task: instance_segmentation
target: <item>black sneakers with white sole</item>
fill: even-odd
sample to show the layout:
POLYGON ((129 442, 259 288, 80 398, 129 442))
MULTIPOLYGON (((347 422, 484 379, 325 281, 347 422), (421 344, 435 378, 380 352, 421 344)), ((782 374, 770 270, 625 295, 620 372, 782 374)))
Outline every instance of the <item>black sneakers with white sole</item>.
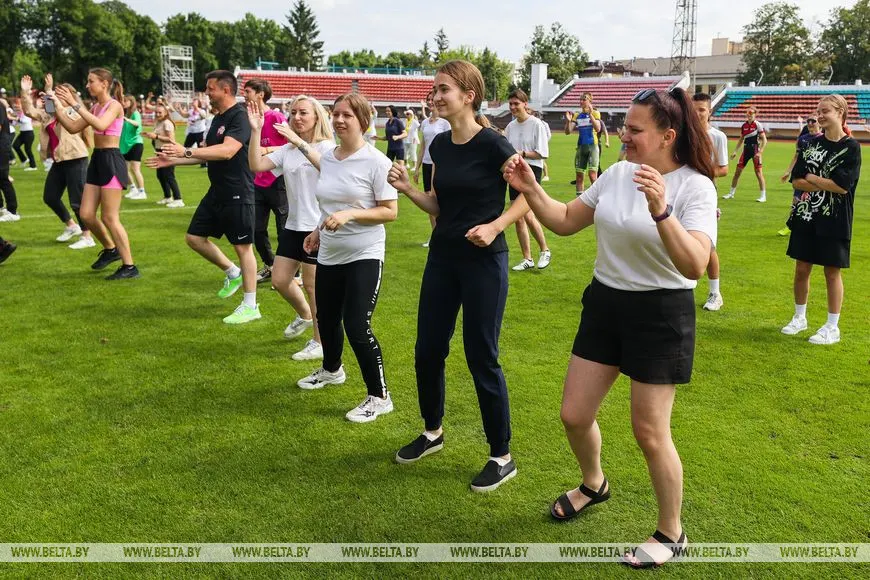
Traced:
POLYGON ((395 456, 395 462, 402 464, 406 464, 415 462, 426 456, 439 451, 443 448, 444 442, 443 433, 434 440, 431 440, 422 434, 412 442, 400 449, 395 456))
POLYGON ((503 466, 494 460, 490 459, 486 464, 481 472, 475 477, 470 486, 472 491, 479 492, 487 492, 495 490, 502 484, 516 476, 517 472, 517 468, 515 462, 511 459, 503 466))

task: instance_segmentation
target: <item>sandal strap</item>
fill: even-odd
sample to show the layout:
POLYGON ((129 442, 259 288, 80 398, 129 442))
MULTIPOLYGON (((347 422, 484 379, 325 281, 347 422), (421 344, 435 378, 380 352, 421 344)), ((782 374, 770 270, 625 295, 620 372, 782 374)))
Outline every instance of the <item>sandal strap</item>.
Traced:
POLYGON ((588 487, 581 483, 581 484, 578 488, 578 490, 589 498, 593 500, 599 499, 604 492, 607 487, 608 483, 606 477, 601 486, 597 492, 588 487))
POLYGON ((561 506, 562 510, 562 517, 567 518, 572 517, 577 511, 574 507, 567 495, 568 494, 563 494, 555 501, 561 506))
POLYGON ((682 548, 686 537, 685 532, 682 533, 676 542, 658 530, 656 530, 652 536, 656 540, 669 549, 676 555, 676 550, 682 548))

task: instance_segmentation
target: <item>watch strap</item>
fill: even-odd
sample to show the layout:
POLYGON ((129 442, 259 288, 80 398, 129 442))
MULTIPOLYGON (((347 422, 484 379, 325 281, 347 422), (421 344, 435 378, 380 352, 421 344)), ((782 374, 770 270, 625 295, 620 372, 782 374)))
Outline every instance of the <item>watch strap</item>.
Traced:
POLYGON ((661 214, 657 216, 653 215, 652 217, 653 221, 657 223, 662 221, 668 218, 672 213, 673 208, 671 204, 667 204, 665 211, 661 214))

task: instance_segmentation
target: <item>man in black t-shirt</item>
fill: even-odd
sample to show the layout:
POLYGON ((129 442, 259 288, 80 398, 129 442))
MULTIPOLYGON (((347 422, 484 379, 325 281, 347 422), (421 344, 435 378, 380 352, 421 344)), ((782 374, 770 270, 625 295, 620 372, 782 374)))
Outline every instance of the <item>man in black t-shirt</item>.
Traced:
POLYGON ((206 93, 217 111, 205 140, 206 147, 188 148, 176 143, 164 144, 159 156, 148 161, 150 167, 160 167, 175 165, 197 165, 204 161, 208 162, 209 189, 197 208, 187 232, 186 241, 191 248, 224 271, 226 276, 223 286, 217 295, 226 299, 243 286, 245 298, 232 314, 223 319, 225 323, 234 324, 249 322, 261 318, 256 298, 256 259, 253 252, 254 222, 254 195, 253 176, 248 164, 248 144, 251 132, 246 110, 236 101, 237 81, 230 71, 218 70, 206 74, 207 84, 206 93), (239 266, 234 265, 208 237, 220 238, 224 234, 233 246, 239 259, 239 266))

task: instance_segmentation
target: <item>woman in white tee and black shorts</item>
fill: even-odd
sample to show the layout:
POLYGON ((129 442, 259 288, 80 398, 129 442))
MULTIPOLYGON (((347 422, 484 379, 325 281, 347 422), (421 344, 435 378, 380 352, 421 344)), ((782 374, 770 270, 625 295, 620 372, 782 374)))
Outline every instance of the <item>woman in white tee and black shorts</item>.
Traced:
POLYGON ((379 294, 385 249, 385 223, 395 221, 397 214, 397 191, 386 181, 391 164, 384 154, 365 141, 364 134, 371 119, 368 100, 356 92, 338 97, 333 108, 333 128, 342 145, 322 154, 316 193, 321 212, 320 225, 303 241, 305 253, 318 252, 316 287, 317 320, 323 345, 323 366, 298 382, 300 389, 318 389, 327 385, 344 383, 346 378, 342 363, 344 336, 342 325, 357 359, 368 394, 361 404, 346 414, 348 420, 359 423, 374 421, 378 416, 393 411, 393 405, 386 383, 382 351, 370 325, 379 294))
POLYGON ((676 385, 690 382, 695 344, 695 313, 692 290, 705 271, 716 236, 716 191, 713 182, 712 145, 688 95, 681 88, 663 92, 650 89, 637 93, 627 114, 623 138, 629 159, 614 165, 577 199, 565 204, 548 198, 525 161, 512 163, 505 173, 513 187, 524 192, 540 223, 560 235, 571 235, 595 223, 597 251, 593 280, 582 295, 583 310, 564 386, 561 418, 583 476, 582 484, 559 497, 550 510, 555 520, 570 520, 589 506, 608 500, 611 492, 601 467, 601 436, 596 419, 599 406, 621 372, 631 378, 631 417, 635 438, 645 457, 659 508, 657 531, 623 562, 634 567, 660 566, 688 543, 680 520, 682 497, 682 466, 669 430, 676 385))

